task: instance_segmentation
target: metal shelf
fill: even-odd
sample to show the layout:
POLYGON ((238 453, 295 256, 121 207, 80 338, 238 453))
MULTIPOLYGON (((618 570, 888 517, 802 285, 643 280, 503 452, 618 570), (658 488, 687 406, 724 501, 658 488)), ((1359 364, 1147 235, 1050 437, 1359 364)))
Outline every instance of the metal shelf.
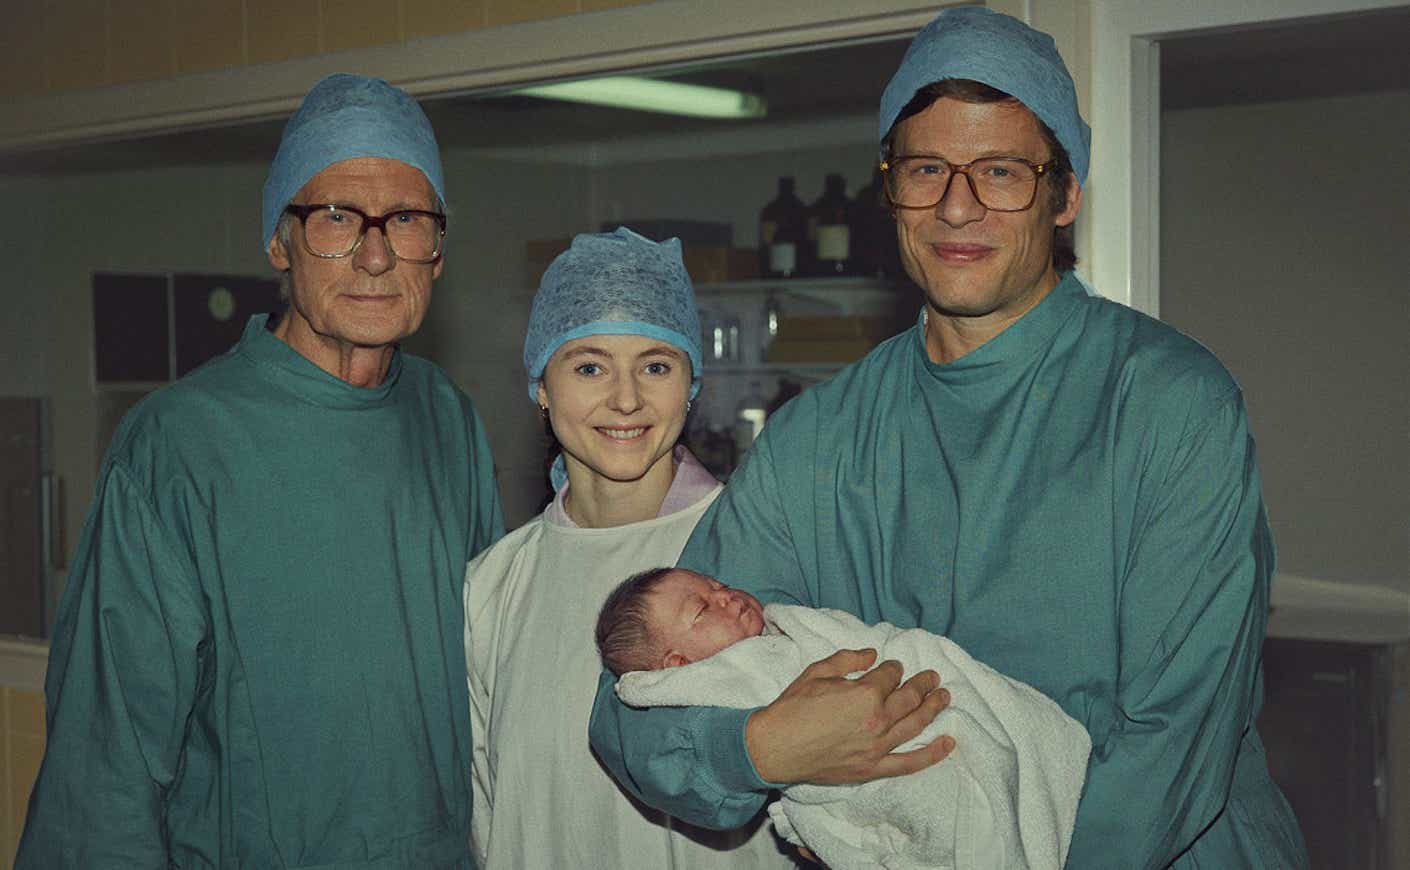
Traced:
POLYGON ((794 375, 814 381, 821 380, 835 373, 850 363, 844 362, 811 362, 789 363, 780 362, 746 363, 732 363, 712 361, 705 367, 704 375, 708 378, 718 376, 757 376, 794 375))
POLYGON ((727 297, 757 297, 775 294, 783 297, 785 304, 789 298, 801 299, 822 305, 844 315, 894 306, 897 294, 904 291, 904 286, 890 279, 878 277, 840 277, 826 278, 764 279, 702 284, 695 286, 697 297, 708 299, 727 297))

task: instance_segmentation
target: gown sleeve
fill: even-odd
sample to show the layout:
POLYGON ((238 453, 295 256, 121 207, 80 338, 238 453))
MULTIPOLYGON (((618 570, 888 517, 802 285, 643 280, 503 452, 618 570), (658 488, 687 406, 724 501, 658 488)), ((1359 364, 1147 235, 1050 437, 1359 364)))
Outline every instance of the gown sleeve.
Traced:
POLYGON ((505 534, 502 506, 490 445, 483 424, 477 412, 472 407, 469 414, 472 443, 472 478, 470 492, 474 502, 471 513, 472 521, 467 557, 471 559, 500 539, 505 534))
MULTIPOLYGON (((760 811, 773 785, 762 780, 745 750, 744 727, 752 711, 709 707, 631 709, 620 702, 613 689, 615 678, 606 670, 601 674, 590 725, 591 745, 616 779, 644 802, 688 823, 717 830, 741 827, 760 811)), ((718 499, 701 519, 678 564, 722 578, 759 596, 761 600, 800 603, 801 573, 790 542, 767 427, 718 499)))
POLYGON ((202 687, 209 623, 194 578, 193 563, 175 521, 163 519, 121 465, 109 462, 73 564, 52 647, 46 687, 48 746, 34 789, 15 866, 20 870, 60 870, 66 868, 167 866, 168 861, 163 832, 163 799, 179 773, 189 714, 202 687))
POLYGON ((1067 865, 1084 868, 1163 868, 1176 859, 1225 809, 1242 740, 1256 715, 1261 648, 1265 634, 1273 550, 1264 510, 1253 445, 1237 390, 1223 398, 1206 420, 1182 434, 1168 461, 1149 465, 1141 481, 1132 540, 1119 591, 1119 678, 1113 697, 1090 698, 1088 725, 1094 741, 1086 788, 1080 805, 1067 865))
POLYGON ((471 563, 466 575, 465 596, 465 642, 472 742, 472 845, 477 866, 486 866, 486 847, 491 825, 493 806, 493 780, 486 739, 491 701, 490 690, 476 666, 472 637, 472 623, 473 605, 470 582, 478 562, 471 563))

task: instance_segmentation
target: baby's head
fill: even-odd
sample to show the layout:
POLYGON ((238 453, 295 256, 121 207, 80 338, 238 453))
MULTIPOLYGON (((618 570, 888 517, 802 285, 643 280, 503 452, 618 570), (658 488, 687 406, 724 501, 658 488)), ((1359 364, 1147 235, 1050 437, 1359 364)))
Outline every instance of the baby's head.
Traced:
POLYGON ((628 577, 609 595, 600 612, 596 630, 597 645, 605 666, 619 677, 624 672, 675 667, 706 658, 740 640, 761 634, 764 628, 763 607, 751 594, 728 587, 712 578, 681 568, 654 568, 628 577))

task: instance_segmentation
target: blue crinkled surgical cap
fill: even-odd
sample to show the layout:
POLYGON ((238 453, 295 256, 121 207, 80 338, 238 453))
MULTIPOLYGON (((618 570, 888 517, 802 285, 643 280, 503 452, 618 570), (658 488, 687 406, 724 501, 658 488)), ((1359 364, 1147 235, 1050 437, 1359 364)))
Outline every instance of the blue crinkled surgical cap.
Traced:
POLYGON ((1016 19, 986 8, 970 6, 946 9, 916 36, 882 95, 879 138, 884 140, 903 109, 921 88, 944 79, 966 79, 989 85, 1018 99, 1051 129, 1068 154, 1079 184, 1085 184, 1090 158, 1090 129, 1079 113, 1074 85, 1052 38, 1016 19))
POLYGON ((675 237, 658 244, 622 226, 611 233, 576 235, 569 249, 557 257, 545 271, 532 305, 522 357, 529 380, 529 397, 537 403, 537 388, 550 357, 566 342, 589 335, 641 335, 663 341, 686 352, 692 365, 691 398, 699 392, 702 362, 699 317, 692 284, 682 261, 681 244, 675 237))
POLYGON ((422 171, 442 201, 446 202, 442 169, 436 138, 425 113, 410 95, 381 79, 339 72, 323 79, 311 89, 287 124, 263 190, 263 247, 269 243, 285 208, 308 181, 325 168, 337 162, 358 157, 378 157, 398 160, 422 171))

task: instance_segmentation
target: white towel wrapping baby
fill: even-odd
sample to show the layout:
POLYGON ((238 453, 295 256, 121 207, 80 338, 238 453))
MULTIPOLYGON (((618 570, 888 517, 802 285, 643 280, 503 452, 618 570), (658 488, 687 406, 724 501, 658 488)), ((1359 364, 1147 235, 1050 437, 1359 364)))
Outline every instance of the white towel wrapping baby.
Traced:
POLYGON ((707 659, 677 668, 625 674, 616 685, 620 699, 632 706, 711 705, 746 709, 771 703, 809 664, 844 648, 877 648, 880 660, 897 659, 907 675, 934 668, 951 695, 951 705, 917 738, 896 750, 914 749, 945 733, 954 736, 957 748, 946 760, 916 774, 849 786, 793 785, 768 809, 779 834, 794 843, 808 846, 831 870, 951 868, 960 870, 1058 870, 1065 862, 1090 750, 1090 739, 1085 729, 1045 695, 974 660, 952 641, 920 629, 902 630, 885 622, 871 627, 846 612, 769 604, 764 614, 776 633, 744 640, 707 659))

